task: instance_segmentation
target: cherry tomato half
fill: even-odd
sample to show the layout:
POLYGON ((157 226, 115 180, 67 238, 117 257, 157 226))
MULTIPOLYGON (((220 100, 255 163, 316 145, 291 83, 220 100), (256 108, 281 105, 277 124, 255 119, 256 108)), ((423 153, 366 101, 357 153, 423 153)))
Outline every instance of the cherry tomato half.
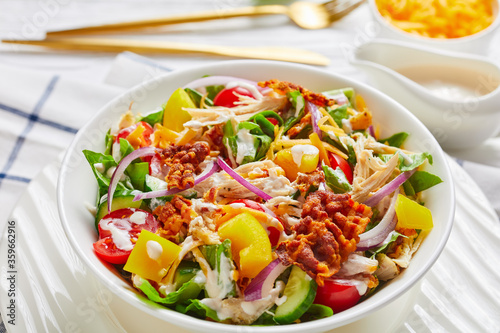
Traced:
POLYGON ((279 124, 278 120, 274 118, 270 117, 265 118, 274 125, 275 125, 275 126, 279 124))
POLYGON ((152 127, 147 122, 141 121, 137 123, 121 130, 120 131, 115 138, 114 142, 118 143, 120 139, 121 138, 126 139, 130 133, 131 133, 140 125, 142 125, 145 129, 142 134, 143 140, 146 144, 147 145, 151 145, 151 141, 150 137, 151 135, 154 131, 152 127))
POLYGON ((332 308, 333 312, 336 313, 343 311, 350 308, 356 304, 361 297, 355 285, 345 284, 339 283, 333 280, 325 280, 322 287, 318 286, 317 291, 316 297, 314 303, 324 305, 332 308))
POLYGON ((330 163, 332 168, 335 169, 338 167, 342 170, 346 177, 349 183, 352 184, 353 180, 353 173, 350 164, 344 159, 338 155, 330 152, 328 152, 329 158, 330 163))
POLYGON ((239 97, 235 94, 246 96, 253 98, 252 94, 249 90, 239 86, 232 88, 227 88, 220 91, 215 97, 213 101, 214 105, 219 106, 226 107, 230 108, 236 106, 235 102, 239 102, 239 97))
MULTIPOLYGON (((280 231, 276 228, 271 226, 267 226, 267 232, 272 247, 276 246, 279 240, 280 236, 280 231)), ((248 208, 263 212, 265 212, 265 211, 260 204, 252 200, 246 199, 241 199, 231 202, 234 203, 243 203, 248 208)))
POLYGON ((115 237, 128 238, 134 245, 142 229, 145 229, 152 232, 156 232, 159 224, 151 213, 139 209, 131 208, 123 208, 112 212, 103 217, 98 224, 99 236, 99 240, 93 244, 94 249, 96 253, 101 259, 114 264, 124 264, 127 260, 132 250, 119 249, 115 243, 115 237))

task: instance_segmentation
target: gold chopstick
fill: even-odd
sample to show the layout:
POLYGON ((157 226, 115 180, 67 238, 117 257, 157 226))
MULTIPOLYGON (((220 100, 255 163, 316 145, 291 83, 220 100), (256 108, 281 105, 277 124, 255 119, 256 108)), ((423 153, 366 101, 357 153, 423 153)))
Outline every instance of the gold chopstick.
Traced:
POLYGON ((253 16, 277 14, 287 14, 287 7, 280 5, 265 5, 261 6, 254 6, 213 11, 198 12, 167 17, 148 19, 142 20, 108 24, 72 29, 47 32, 47 38, 69 36, 74 35, 95 34, 129 31, 139 29, 152 28, 160 26, 193 22, 198 22, 216 19, 222 19, 246 16, 253 16))
POLYGON ((93 51, 108 52, 118 52, 129 51, 139 53, 186 53, 205 54, 243 58, 274 60, 325 66, 329 64, 330 60, 326 57, 320 54, 304 50, 281 47, 244 47, 218 46, 202 44, 194 44, 160 41, 151 41, 124 39, 98 38, 49 38, 44 40, 3 40, 2 43, 10 43, 45 47, 50 49, 67 50, 93 51))

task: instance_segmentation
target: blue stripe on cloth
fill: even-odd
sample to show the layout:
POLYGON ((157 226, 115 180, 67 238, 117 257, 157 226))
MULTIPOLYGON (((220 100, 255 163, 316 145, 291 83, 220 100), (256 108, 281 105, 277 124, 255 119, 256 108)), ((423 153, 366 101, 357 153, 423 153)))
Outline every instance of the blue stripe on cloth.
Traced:
POLYGON ((32 180, 31 179, 23 177, 18 176, 10 175, 4 173, 0 173, 0 179, 5 179, 12 180, 20 182, 28 183, 32 180))
MULTIPOLYGON (((33 117, 29 117, 28 123, 24 129, 21 134, 17 139, 15 144, 9 156, 7 161, 2 170, 0 174, 7 175, 10 169, 14 163, 24 143, 27 136, 34 126, 35 122, 33 117)), ((45 103, 52 92, 60 76, 54 76, 49 83, 47 87, 38 101, 33 110, 31 115, 38 117, 39 114, 45 103)), ((3 180, 5 176, 0 179, 0 188, 3 180)))
POLYGON ((49 120, 48 120, 41 118, 37 115, 31 114, 21 110, 5 105, 0 103, 0 109, 11 113, 28 119, 32 121, 40 123, 57 129, 71 133, 75 134, 78 130, 74 128, 49 120))

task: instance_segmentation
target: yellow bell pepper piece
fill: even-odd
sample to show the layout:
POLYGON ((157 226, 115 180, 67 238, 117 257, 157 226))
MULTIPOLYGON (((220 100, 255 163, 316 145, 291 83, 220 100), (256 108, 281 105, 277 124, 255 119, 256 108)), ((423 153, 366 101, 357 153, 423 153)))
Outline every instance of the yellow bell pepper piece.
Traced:
POLYGON ((395 208, 398 219, 398 226, 403 228, 429 230, 433 228, 433 223, 431 211, 427 208, 423 206, 401 194, 398 194, 398 197, 396 201, 395 208))
POLYGON ((162 237, 143 229, 140 234, 134 247, 123 269, 129 272, 134 273, 144 278, 159 282, 167 274, 168 270, 171 265, 179 255, 181 247, 162 237))
POLYGON ((244 212, 231 219, 220 226, 218 232, 219 236, 223 239, 230 239, 233 257, 236 262, 240 272, 241 277, 253 278, 272 261, 272 256, 271 245, 266 231, 257 219, 248 212, 244 212))
POLYGON ((284 170, 287 177, 292 181, 296 179, 298 172, 305 173, 309 173, 315 170, 317 167, 319 159, 319 154, 309 154, 305 153, 301 156, 301 160, 300 165, 297 165, 294 160, 292 149, 283 149, 278 152, 275 157, 274 162, 278 165, 284 170))
POLYGON ((178 88, 177 90, 173 92, 166 104, 164 112, 163 126, 177 132, 181 132, 184 129, 183 124, 191 119, 190 114, 186 111, 183 110, 183 108, 196 108, 196 106, 187 93, 182 88, 178 88))

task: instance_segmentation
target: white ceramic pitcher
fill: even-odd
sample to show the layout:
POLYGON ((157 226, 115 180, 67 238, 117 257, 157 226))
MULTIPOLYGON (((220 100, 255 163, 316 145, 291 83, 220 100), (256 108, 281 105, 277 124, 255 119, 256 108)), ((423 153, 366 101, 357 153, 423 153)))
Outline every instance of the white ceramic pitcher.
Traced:
POLYGON ((500 126, 500 67, 485 57, 443 51, 403 42, 386 40, 373 40, 357 48, 350 59, 352 64, 367 72, 372 78, 376 87, 402 104, 419 118, 431 131, 443 147, 452 149, 475 146, 498 133, 500 126))

